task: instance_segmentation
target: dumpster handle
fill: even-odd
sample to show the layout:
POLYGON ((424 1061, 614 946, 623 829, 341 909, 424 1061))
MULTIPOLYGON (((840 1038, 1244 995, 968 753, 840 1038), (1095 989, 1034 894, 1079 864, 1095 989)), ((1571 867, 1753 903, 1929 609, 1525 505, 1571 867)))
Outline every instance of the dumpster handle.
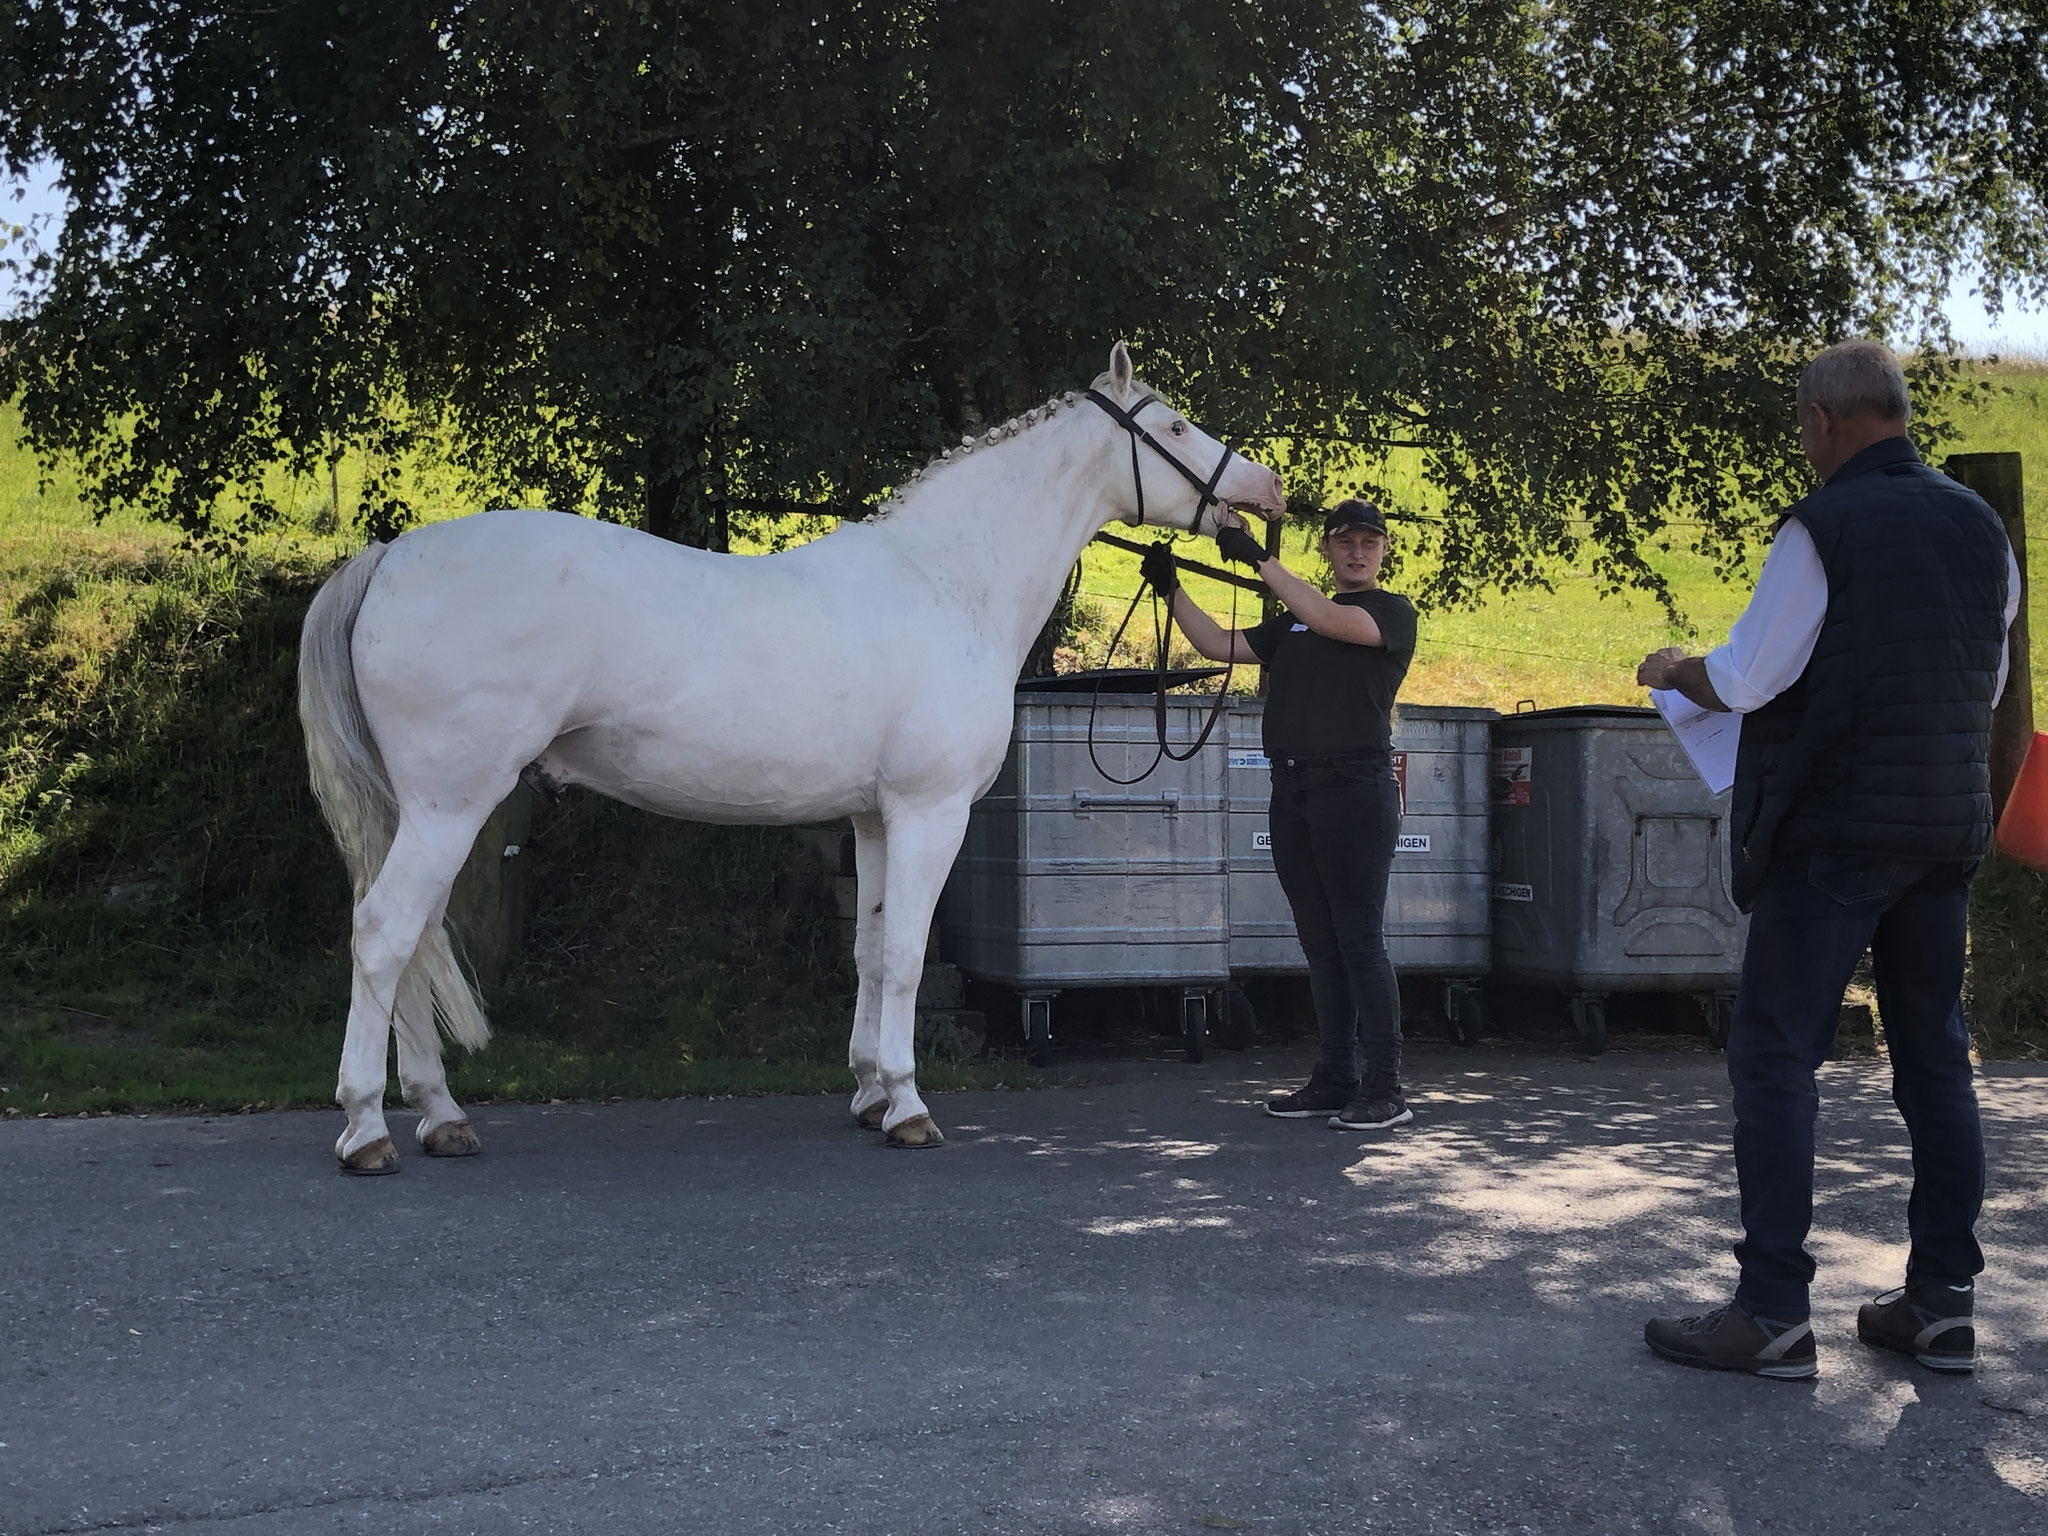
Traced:
POLYGON ((1176 789, 1169 789, 1155 795, 1102 795, 1083 788, 1072 791, 1073 813, 1079 817, 1092 809, 1134 810, 1139 809, 1157 809, 1169 816, 1178 815, 1180 792, 1176 789))
POLYGON ((1649 820, 1677 821, 1696 820, 1709 822, 1711 828, 1717 828, 1722 816, 1717 813, 1690 811, 1678 811, 1662 813, 1639 813, 1634 816, 1634 836, 1642 836, 1644 823, 1649 820))

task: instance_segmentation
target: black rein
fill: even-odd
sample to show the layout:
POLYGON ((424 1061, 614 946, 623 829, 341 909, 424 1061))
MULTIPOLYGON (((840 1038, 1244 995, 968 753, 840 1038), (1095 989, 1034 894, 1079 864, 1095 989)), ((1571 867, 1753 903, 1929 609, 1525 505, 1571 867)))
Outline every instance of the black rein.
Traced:
MULTIPOLYGON (((1122 779, 1103 768, 1096 751, 1095 728, 1101 693, 1100 678, 1092 691, 1087 742, 1092 765, 1106 781, 1120 785, 1135 784, 1152 775, 1162 760, 1189 761, 1207 744, 1226 704, 1235 660, 1228 661, 1209 715, 1197 739, 1183 752, 1175 752, 1167 742, 1168 655, 1173 622, 1170 598, 1163 630, 1158 623, 1155 609, 1156 677, 1154 704, 1156 747, 1154 759, 1136 776, 1122 779)), ((1221 457, 1206 482, 1137 421, 1138 414, 1158 397, 1147 394, 1127 411, 1093 387, 1086 394, 1130 436, 1137 523, 1143 524, 1145 504, 1138 454, 1140 440, 1152 448, 1197 490, 1199 498, 1186 530, 1195 533, 1205 510, 1212 505, 1223 507, 1215 490, 1235 454, 1226 442, 1221 457)), ((1112 638, 1104 664, 1105 672, 1144 592, 1142 585, 1112 638)), ((1232 635, 1235 631, 1236 595, 1233 589, 1232 635)))

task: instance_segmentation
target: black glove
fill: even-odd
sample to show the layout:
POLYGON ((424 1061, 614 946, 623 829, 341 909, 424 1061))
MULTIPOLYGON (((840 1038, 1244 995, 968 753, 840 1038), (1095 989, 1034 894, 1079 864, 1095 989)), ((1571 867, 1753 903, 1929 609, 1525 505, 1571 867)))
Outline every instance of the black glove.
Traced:
POLYGON ((1163 543, 1148 546, 1141 557, 1141 575, 1161 598, 1170 598, 1180 584, 1170 545, 1163 543))
POLYGON ((1255 567, 1269 557, 1262 545, 1246 530, 1233 524, 1219 529, 1215 537, 1219 553, 1226 560, 1255 567))

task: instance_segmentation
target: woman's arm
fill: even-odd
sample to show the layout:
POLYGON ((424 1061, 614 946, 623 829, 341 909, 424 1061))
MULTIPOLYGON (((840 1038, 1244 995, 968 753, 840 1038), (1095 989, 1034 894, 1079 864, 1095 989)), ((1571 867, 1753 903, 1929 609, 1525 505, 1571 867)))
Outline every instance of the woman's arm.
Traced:
POLYGON ((1169 599, 1173 617, 1196 650, 1209 660, 1241 664, 1257 664, 1260 659, 1252 649, 1243 630, 1227 631, 1182 589, 1176 588, 1169 599))
POLYGON ((1383 648, 1387 642, 1375 618, 1362 607, 1340 604, 1285 567, 1276 555, 1255 566, 1256 572, 1295 617, 1315 633, 1343 642, 1383 648))

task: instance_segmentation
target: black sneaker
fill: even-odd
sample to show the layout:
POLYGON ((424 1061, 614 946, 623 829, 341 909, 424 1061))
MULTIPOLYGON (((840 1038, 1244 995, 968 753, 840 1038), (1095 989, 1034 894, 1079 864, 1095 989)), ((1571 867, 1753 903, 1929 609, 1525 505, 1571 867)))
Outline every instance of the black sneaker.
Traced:
POLYGON ((1410 1122, 1414 1116, 1403 1099, 1397 1097, 1361 1097, 1352 1101, 1327 1122, 1333 1128, 1352 1130, 1378 1130, 1410 1122))
POLYGON ((1659 1356, 1684 1365, 1741 1372, 1779 1380, 1810 1379, 1817 1375, 1816 1348, 1809 1321, 1786 1323, 1757 1318, 1732 1303, 1698 1317, 1650 1319, 1644 1330, 1645 1343, 1659 1356))
POLYGON ((1305 1118, 1328 1115, 1343 1108, 1356 1090, 1356 1083, 1326 1079, 1319 1068, 1303 1087, 1291 1093, 1268 1100, 1264 1107, 1267 1114, 1282 1118, 1305 1118))
POLYGON ((1976 1356, 1973 1317, 1973 1284, 1959 1288, 1939 1283, 1910 1292, 1900 1287, 1859 1308, 1858 1335, 1867 1344, 1911 1356, 1920 1364, 1939 1371, 1966 1373, 1974 1371, 1976 1356))

